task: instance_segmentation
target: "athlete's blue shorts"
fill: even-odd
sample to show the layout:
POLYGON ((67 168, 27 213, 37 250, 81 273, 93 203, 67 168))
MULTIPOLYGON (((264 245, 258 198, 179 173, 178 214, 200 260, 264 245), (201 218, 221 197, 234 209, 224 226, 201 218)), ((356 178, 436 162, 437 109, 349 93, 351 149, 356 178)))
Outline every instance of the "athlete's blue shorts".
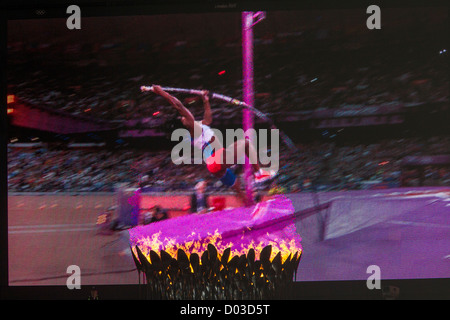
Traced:
POLYGON ((227 168, 225 173, 223 177, 220 180, 223 184, 230 187, 234 185, 236 180, 236 177, 234 173, 231 169, 227 168))

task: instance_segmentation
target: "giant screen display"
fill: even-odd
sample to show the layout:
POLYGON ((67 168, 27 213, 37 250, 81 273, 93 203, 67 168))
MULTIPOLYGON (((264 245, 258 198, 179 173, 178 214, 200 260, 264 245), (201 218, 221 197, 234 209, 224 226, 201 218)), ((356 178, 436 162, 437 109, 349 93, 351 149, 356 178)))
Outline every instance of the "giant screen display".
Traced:
POLYGON ((142 12, 108 15, 85 15, 83 6, 70 9, 65 16, 47 17, 45 10, 32 17, 13 17, 7 23, 7 91, 8 143, 7 147, 8 211, 8 278, 10 286, 138 284, 134 258, 137 244, 145 255, 163 249, 174 258, 181 247, 190 256, 214 245, 221 257, 227 247, 235 255, 248 254, 252 248, 258 257, 263 247, 271 245, 273 258, 280 252, 282 262, 302 255, 293 275, 295 281, 364 280, 377 273, 383 279, 412 279, 449 278, 450 158, 448 50, 448 11, 438 7, 318 9, 265 9, 250 11, 228 8, 193 11, 142 12))

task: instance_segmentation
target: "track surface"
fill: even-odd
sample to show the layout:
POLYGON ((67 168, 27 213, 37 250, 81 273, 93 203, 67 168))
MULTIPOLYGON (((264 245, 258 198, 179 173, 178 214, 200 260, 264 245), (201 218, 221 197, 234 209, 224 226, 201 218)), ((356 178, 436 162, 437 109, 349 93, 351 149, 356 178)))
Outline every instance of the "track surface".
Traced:
POLYGON ((134 266, 127 256, 125 233, 116 233, 112 235, 97 235, 95 225, 97 214, 114 204, 114 196, 46 196, 8 196, 8 211, 9 285, 65 285, 68 277, 67 267, 71 265, 79 265, 81 272, 81 284, 120 284, 137 283, 138 279, 133 268, 134 266))
MULTIPOLYGON (((364 280, 368 278, 367 267, 374 264, 380 266, 382 279, 450 278, 450 188, 418 188, 394 190, 341 192, 312 194, 304 193, 288 195, 297 212, 304 210, 310 212, 307 216, 298 218, 296 222, 297 231, 302 237, 303 254, 296 281, 364 280), (329 208, 318 213, 306 210, 328 202, 329 208)), ((9 284, 15 286, 28 285, 65 285, 68 277, 67 266, 78 265, 81 271, 81 285, 100 284, 138 284, 138 276, 130 255, 127 231, 106 235, 96 234, 95 222, 98 214, 115 203, 113 195, 55 195, 27 196, 8 196, 9 284)))
MULTIPOLYGON (((129 236, 128 231, 115 232, 109 235, 98 234, 95 224, 98 214, 116 204, 117 198, 113 195, 60 195, 47 194, 43 195, 8 195, 8 245, 9 285, 16 286, 27 285, 65 285, 68 278, 71 274, 67 272, 67 268, 72 265, 79 266, 81 273, 81 285, 124 284, 137 284, 139 280, 129 248, 129 236)), ((189 195, 169 196, 143 196, 141 203, 142 208, 149 208, 158 204, 164 208, 185 208, 189 203, 189 195)), ((187 213, 184 210, 173 210, 169 212, 170 219, 187 213)), ((225 196, 227 206, 237 206, 238 202, 233 197, 225 196)))
POLYGON ((293 194, 289 196, 298 212, 319 204, 329 203, 329 207, 320 213, 298 218, 296 224, 298 233, 302 236, 303 254, 297 276, 297 281, 368 280, 367 268, 372 265, 380 266, 381 279, 417 279, 450 278, 450 188, 415 188, 413 189, 395 189, 379 191, 356 191, 314 194, 293 194))

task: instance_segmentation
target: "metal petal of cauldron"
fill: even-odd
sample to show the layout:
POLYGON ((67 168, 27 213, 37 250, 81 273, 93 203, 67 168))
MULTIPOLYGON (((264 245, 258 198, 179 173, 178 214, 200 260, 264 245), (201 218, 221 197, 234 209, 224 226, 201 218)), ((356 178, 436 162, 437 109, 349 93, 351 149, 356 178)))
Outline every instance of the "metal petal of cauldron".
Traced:
POLYGON ((247 254, 235 255, 230 258, 232 248, 226 248, 221 255, 213 244, 208 244, 207 248, 200 257, 198 253, 191 253, 189 257, 185 251, 178 249, 176 259, 163 249, 159 255, 151 249, 148 260, 137 245, 135 248, 138 258, 147 277, 147 285, 151 293, 151 298, 172 299, 264 299, 285 296, 289 283, 292 283, 294 273, 297 269, 301 258, 301 250, 292 254, 282 263, 281 251, 277 253, 271 262, 272 246, 268 245, 262 249, 259 255, 259 260, 256 260, 256 251, 252 248, 248 250, 247 254))

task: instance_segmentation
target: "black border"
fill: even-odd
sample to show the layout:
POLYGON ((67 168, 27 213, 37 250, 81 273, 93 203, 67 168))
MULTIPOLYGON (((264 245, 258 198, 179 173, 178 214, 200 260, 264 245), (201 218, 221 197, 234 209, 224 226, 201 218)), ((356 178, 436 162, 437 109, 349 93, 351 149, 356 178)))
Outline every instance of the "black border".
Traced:
MULTIPOLYGON (((1 57, 0 70, 6 70, 7 21, 17 19, 61 18, 67 17, 66 10, 68 5, 75 4, 80 6, 83 16, 145 15, 150 14, 204 12, 219 12, 253 10, 324 9, 365 8, 369 5, 374 4, 384 7, 423 7, 440 6, 448 8, 449 3, 443 0, 419 1, 396 0, 386 1, 354 0, 336 1, 290 0, 255 1, 179 0, 126 1, 120 0, 98 1, 81 0, 77 1, 59 0, 35 1, 17 0, 0 3, 1 57), (216 4, 237 3, 234 9, 216 9, 216 4), (46 14, 40 17, 36 14, 37 9, 46 9, 46 14)), ((87 300, 91 286, 82 286, 82 290, 69 290, 64 286, 8 286, 8 241, 7 188, 7 153, 6 74, 1 72, 1 94, 4 98, 0 108, 0 149, 2 154, 0 168, 0 191, 1 195, 0 208, 0 290, 0 299, 5 300, 87 300)), ((329 281, 295 282, 292 300, 326 299, 351 300, 383 300, 382 290, 368 290, 365 281, 356 281, 329 281)), ((381 281, 382 287, 393 286, 400 288, 400 299, 407 300, 414 299, 450 300, 450 278, 438 278, 436 279, 389 279, 381 281)), ((138 285, 98 285, 100 299, 109 300, 135 300, 139 298, 138 285)), ((278 302, 272 302, 279 308, 289 307, 287 315, 294 311, 291 307, 298 308, 295 303, 278 302)))

